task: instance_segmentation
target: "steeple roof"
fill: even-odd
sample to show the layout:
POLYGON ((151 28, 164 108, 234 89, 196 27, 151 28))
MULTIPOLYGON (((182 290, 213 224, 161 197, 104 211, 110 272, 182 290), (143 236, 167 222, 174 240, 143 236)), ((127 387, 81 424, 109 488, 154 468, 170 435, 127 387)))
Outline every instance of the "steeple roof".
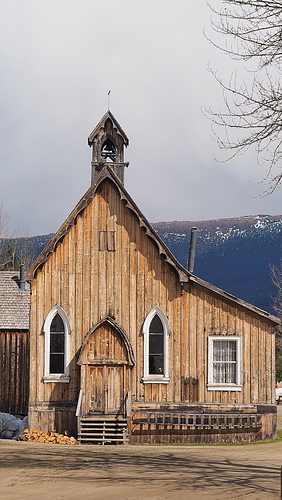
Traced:
POLYGON ((114 125, 118 132, 122 137, 124 141, 126 147, 128 146, 129 142, 129 140, 125 133, 113 115, 110 110, 108 110, 94 129, 91 133, 88 138, 88 142, 89 146, 91 146, 96 135, 100 132, 101 128, 105 128, 105 123, 108 118, 111 119, 114 125))

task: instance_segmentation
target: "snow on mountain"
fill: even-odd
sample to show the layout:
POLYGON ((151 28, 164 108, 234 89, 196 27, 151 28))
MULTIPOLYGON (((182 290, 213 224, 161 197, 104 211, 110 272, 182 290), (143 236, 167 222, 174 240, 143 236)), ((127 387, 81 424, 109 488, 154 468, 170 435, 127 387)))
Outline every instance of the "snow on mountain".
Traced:
POLYGON ((198 227, 195 265, 195 274, 221 288, 261 308, 273 313, 272 297, 276 294, 276 290, 271 279, 271 266, 279 266, 282 261, 282 216, 257 215, 205 221, 160 222, 152 225, 182 265, 186 266, 188 254, 191 227, 198 227))

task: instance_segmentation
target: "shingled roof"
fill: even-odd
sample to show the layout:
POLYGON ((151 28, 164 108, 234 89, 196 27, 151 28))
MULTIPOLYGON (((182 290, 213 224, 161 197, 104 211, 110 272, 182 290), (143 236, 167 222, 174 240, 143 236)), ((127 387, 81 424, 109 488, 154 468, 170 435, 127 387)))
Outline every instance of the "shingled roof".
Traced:
POLYGON ((28 330, 29 328, 30 293, 30 287, 28 283, 26 283, 25 290, 20 290, 18 285, 19 277, 19 273, 14 271, 0 271, 0 329, 10 330, 15 329, 19 330, 24 329, 28 330))

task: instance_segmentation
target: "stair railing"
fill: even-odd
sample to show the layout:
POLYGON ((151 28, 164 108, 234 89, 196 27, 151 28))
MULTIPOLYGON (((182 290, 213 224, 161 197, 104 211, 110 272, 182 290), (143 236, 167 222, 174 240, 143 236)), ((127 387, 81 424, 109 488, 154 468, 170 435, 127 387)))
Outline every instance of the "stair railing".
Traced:
POLYGON ((80 389, 78 400, 76 411, 76 417, 79 417, 81 413, 82 400, 83 396, 83 391, 84 390, 80 389))
POLYGON ((76 411, 77 423, 77 428, 78 438, 80 441, 81 433, 81 421, 80 417, 81 413, 82 402, 84 394, 82 389, 80 389, 77 405, 76 411))

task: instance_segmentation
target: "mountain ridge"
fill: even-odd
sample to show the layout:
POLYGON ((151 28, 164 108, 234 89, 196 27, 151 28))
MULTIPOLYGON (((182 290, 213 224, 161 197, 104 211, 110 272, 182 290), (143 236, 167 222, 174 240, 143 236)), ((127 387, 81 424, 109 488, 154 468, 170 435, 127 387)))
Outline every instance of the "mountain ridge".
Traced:
POLYGON ((272 297, 277 293, 271 277, 271 266, 279 267, 281 263, 282 231, 282 215, 270 215, 260 214, 258 215, 244 216, 203 221, 181 221, 161 222, 152 224, 159 235, 182 265, 186 266, 188 254, 191 227, 197 227, 197 239, 195 265, 194 271, 197 276, 254 305, 274 314, 273 301, 272 297))
MULTIPOLYGON (((256 215, 198 221, 166 221, 151 223, 152 226, 180 263, 186 268, 187 263, 190 238, 190 231, 192 227, 197 227, 197 237, 194 273, 204 280, 270 313, 275 314, 272 297, 277 293, 271 277, 271 266, 278 267, 282 264, 281 256, 282 240, 282 215, 270 215, 260 214, 256 215)), ((25 238, 25 240, 34 251, 36 259, 55 233, 50 234, 25 238)))

